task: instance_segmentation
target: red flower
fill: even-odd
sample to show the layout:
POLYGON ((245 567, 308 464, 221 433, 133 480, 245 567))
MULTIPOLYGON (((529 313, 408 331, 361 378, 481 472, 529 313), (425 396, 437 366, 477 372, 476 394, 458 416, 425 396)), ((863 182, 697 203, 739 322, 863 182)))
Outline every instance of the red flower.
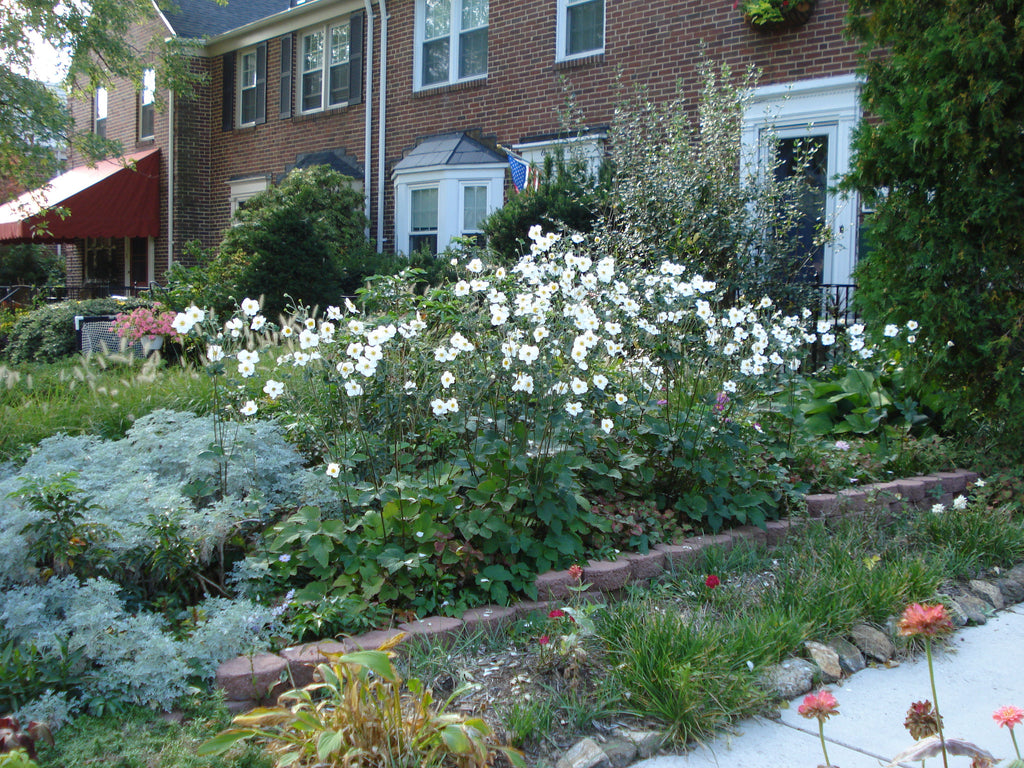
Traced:
POLYGON ((1000 708, 993 713, 993 718, 998 723, 1000 727, 1007 726, 1011 731, 1014 727, 1024 721, 1024 710, 1016 706, 1008 705, 1000 708))
POLYGON ((710 589, 714 589, 720 585, 720 580, 717 576, 712 574, 707 576, 705 583, 706 587, 710 589))
POLYGON ((899 633, 904 636, 924 636, 931 637, 947 633, 953 630, 952 622, 944 606, 940 604, 927 606, 918 603, 914 603, 906 608, 898 625, 899 633))
POLYGON ((572 565, 568 570, 569 576, 573 579, 577 581, 581 581, 583 574, 583 568, 578 565, 572 565))
POLYGON ((838 702, 828 689, 822 689, 816 694, 810 694, 806 696, 803 702, 798 708, 798 714, 809 719, 817 719, 822 723, 831 716, 838 714, 838 702))
POLYGON ((550 611, 548 615, 548 619, 549 618, 555 619, 564 617, 566 615, 564 611, 556 608, 550 611))
POLYGON ((539 639, 538 641, 541 646, 544 646, 550 643, 550 638, 546 635, 542 635, 539 639))

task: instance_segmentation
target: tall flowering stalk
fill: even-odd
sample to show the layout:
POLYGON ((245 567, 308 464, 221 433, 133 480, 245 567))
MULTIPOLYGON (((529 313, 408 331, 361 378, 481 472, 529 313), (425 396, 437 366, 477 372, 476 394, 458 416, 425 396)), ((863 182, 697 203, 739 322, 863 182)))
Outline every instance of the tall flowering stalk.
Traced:
POLYGON ((903 636, 924 638, 927 662, 934 706, 934 725, 939 736, 944 768, 948 768, 948 757, 937 696, 932 654, 932 638, 945 635, 953 630, 952 622, 944 606, 940 604, 928 605, 914 603, 906 608, 898 624, 899 633, 903 636))
POLYGON ((825 688, 818 692, 807 695, 802 703, 798 708, 798 713, 805 718, 818 720, 820 742, 825 761, 825 768, 831 767, 823 732, 824 723, 829 717, 839 714, 837 701, 830 691, 825 688))
POLYGON ((1021 762, 1021 754, 1014 731, 1014 727, 1024 721, 1024 710, 1018 707, 1011 705, 1007 705, 996 710, 993 714, 993 719, 998 723, 999 727, 1007 727, 1010 733, 1016 755, 1017 761, 1021 762))

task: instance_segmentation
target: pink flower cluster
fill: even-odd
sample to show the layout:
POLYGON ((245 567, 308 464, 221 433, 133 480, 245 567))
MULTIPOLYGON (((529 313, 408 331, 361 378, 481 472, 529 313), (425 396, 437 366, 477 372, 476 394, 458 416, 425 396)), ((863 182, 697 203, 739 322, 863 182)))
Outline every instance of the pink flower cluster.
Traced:
POLYGON ((138 307, 129 313, 119 313, 113 322, 111 328, 119 337, 128 339, 134 342, 148 336, 168 336, 172 339, 176 339, 178 335, 172 325, 175 318, 175 313, 164 309, 161 304, 157 303, 151 307, 138 307))

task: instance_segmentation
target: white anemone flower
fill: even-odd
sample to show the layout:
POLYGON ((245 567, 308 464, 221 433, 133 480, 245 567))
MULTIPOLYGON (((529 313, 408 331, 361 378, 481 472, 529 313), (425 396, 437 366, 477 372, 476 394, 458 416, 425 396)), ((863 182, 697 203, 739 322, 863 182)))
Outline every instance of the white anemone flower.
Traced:
POLYGON ((579 395, 585 394, 589 388, 587 382, 579 378, 574 377, 571 381, 570 384, 571 389, 574 394, 579 395))
POLYGON ((263 392, 268 395, 271 400, 275 400, 283 394, 284 390, 284 383, 276 381, 272 379, 268 379, 263 388, 263 392))
POLYGON ((601 391, 605 390, 608 383, 607 377, 602 374, 597 374, 593 376, 592 381, 595 387, 601 391))
POLYGON ((444 389, 448 389, 455 383, 456 379, 454 375, 449 371, 445 370, 442 374, 440 380, 441 384, 444 389))
POLYGON ((240 409, 241 413, 246 416, 256 415, 258 408, 254 400, 247 400, 244 404, 240 409))
POLYGON ((345 388, 346 394, 350 397, 355 397, 363 394, 363 388, 356 380, 346 381, 345 388))
POLYGON ((258 313, 252 320, 250 326, 251 330, 256 331, 261 331, 266 325, 266 317, 258 313))
POLYGON ((259 313, 260 306, 258 301, 250 298, 245 298, 241 303, 241 309, 248 317, 253 317, 259 313))
POLYGON ((614 426, 614 422, 608 418, 604 418, 601 422, 601 428, 606 434, 610 434, 614 426))
POLYGON ((443 400, 439 398, 432 400, 430 404, 434 415, 439 417, 448 413, 446 402, 443 400))
POLYGON ((340 473, 340 464, 332 462, 328 464, 325 473, 328 477, 335 478, 339 477, 340 473))
POLYGON ((628 398, 625 394, 621 393, 616 393, 614 398, 616 403, 621 406, 627 403, 628 398))
POLYGON ((568 414, 574 417, 580 415, 583 411, 583 406, 581 402, 577 401, 573 401, 566 404, 565 409, 568 414))
POLYGON ((212 362, 218 362, 224 359, 225 355, 223 348, 219 345, 209 345, 207 349, 207 358, 212 362))

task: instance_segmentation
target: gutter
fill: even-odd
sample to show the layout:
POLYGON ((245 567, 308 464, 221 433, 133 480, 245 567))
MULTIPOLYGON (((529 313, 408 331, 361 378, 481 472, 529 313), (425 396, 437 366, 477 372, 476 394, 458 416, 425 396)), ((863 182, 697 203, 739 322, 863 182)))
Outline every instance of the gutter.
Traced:
MULTIPOLYGON (((372 176, 372 164, 371 160, 372 146, 372 94, 373 78, 372 73, 374 29, 374 17, 372 9, 372 0, 364 0, 367 23, 367 51, 364 60, 366 64, 364 111, 364 208, 367 223, 364 235, 368 239, 370 235, 371 207, 370 199, 372 176)), ((378 242, 378 253, 380 247, 378 242)))
POLYGON ((388 15, 386 7, 386 0, 379 0, 381 21, 380 79, 378 125, 378 175, 377 208, 378 215, 377 226, 377 253, 383 252, 384 242, 385 159, 386 92, 387 76, 387 65, 388 15))
POLYGON ((167 265, 168 270, 174 265, 174 202, 175 156, 175 95, 173 90, 168 89, 168 136, 167 177, 168 181, 167 198, 167 265))

